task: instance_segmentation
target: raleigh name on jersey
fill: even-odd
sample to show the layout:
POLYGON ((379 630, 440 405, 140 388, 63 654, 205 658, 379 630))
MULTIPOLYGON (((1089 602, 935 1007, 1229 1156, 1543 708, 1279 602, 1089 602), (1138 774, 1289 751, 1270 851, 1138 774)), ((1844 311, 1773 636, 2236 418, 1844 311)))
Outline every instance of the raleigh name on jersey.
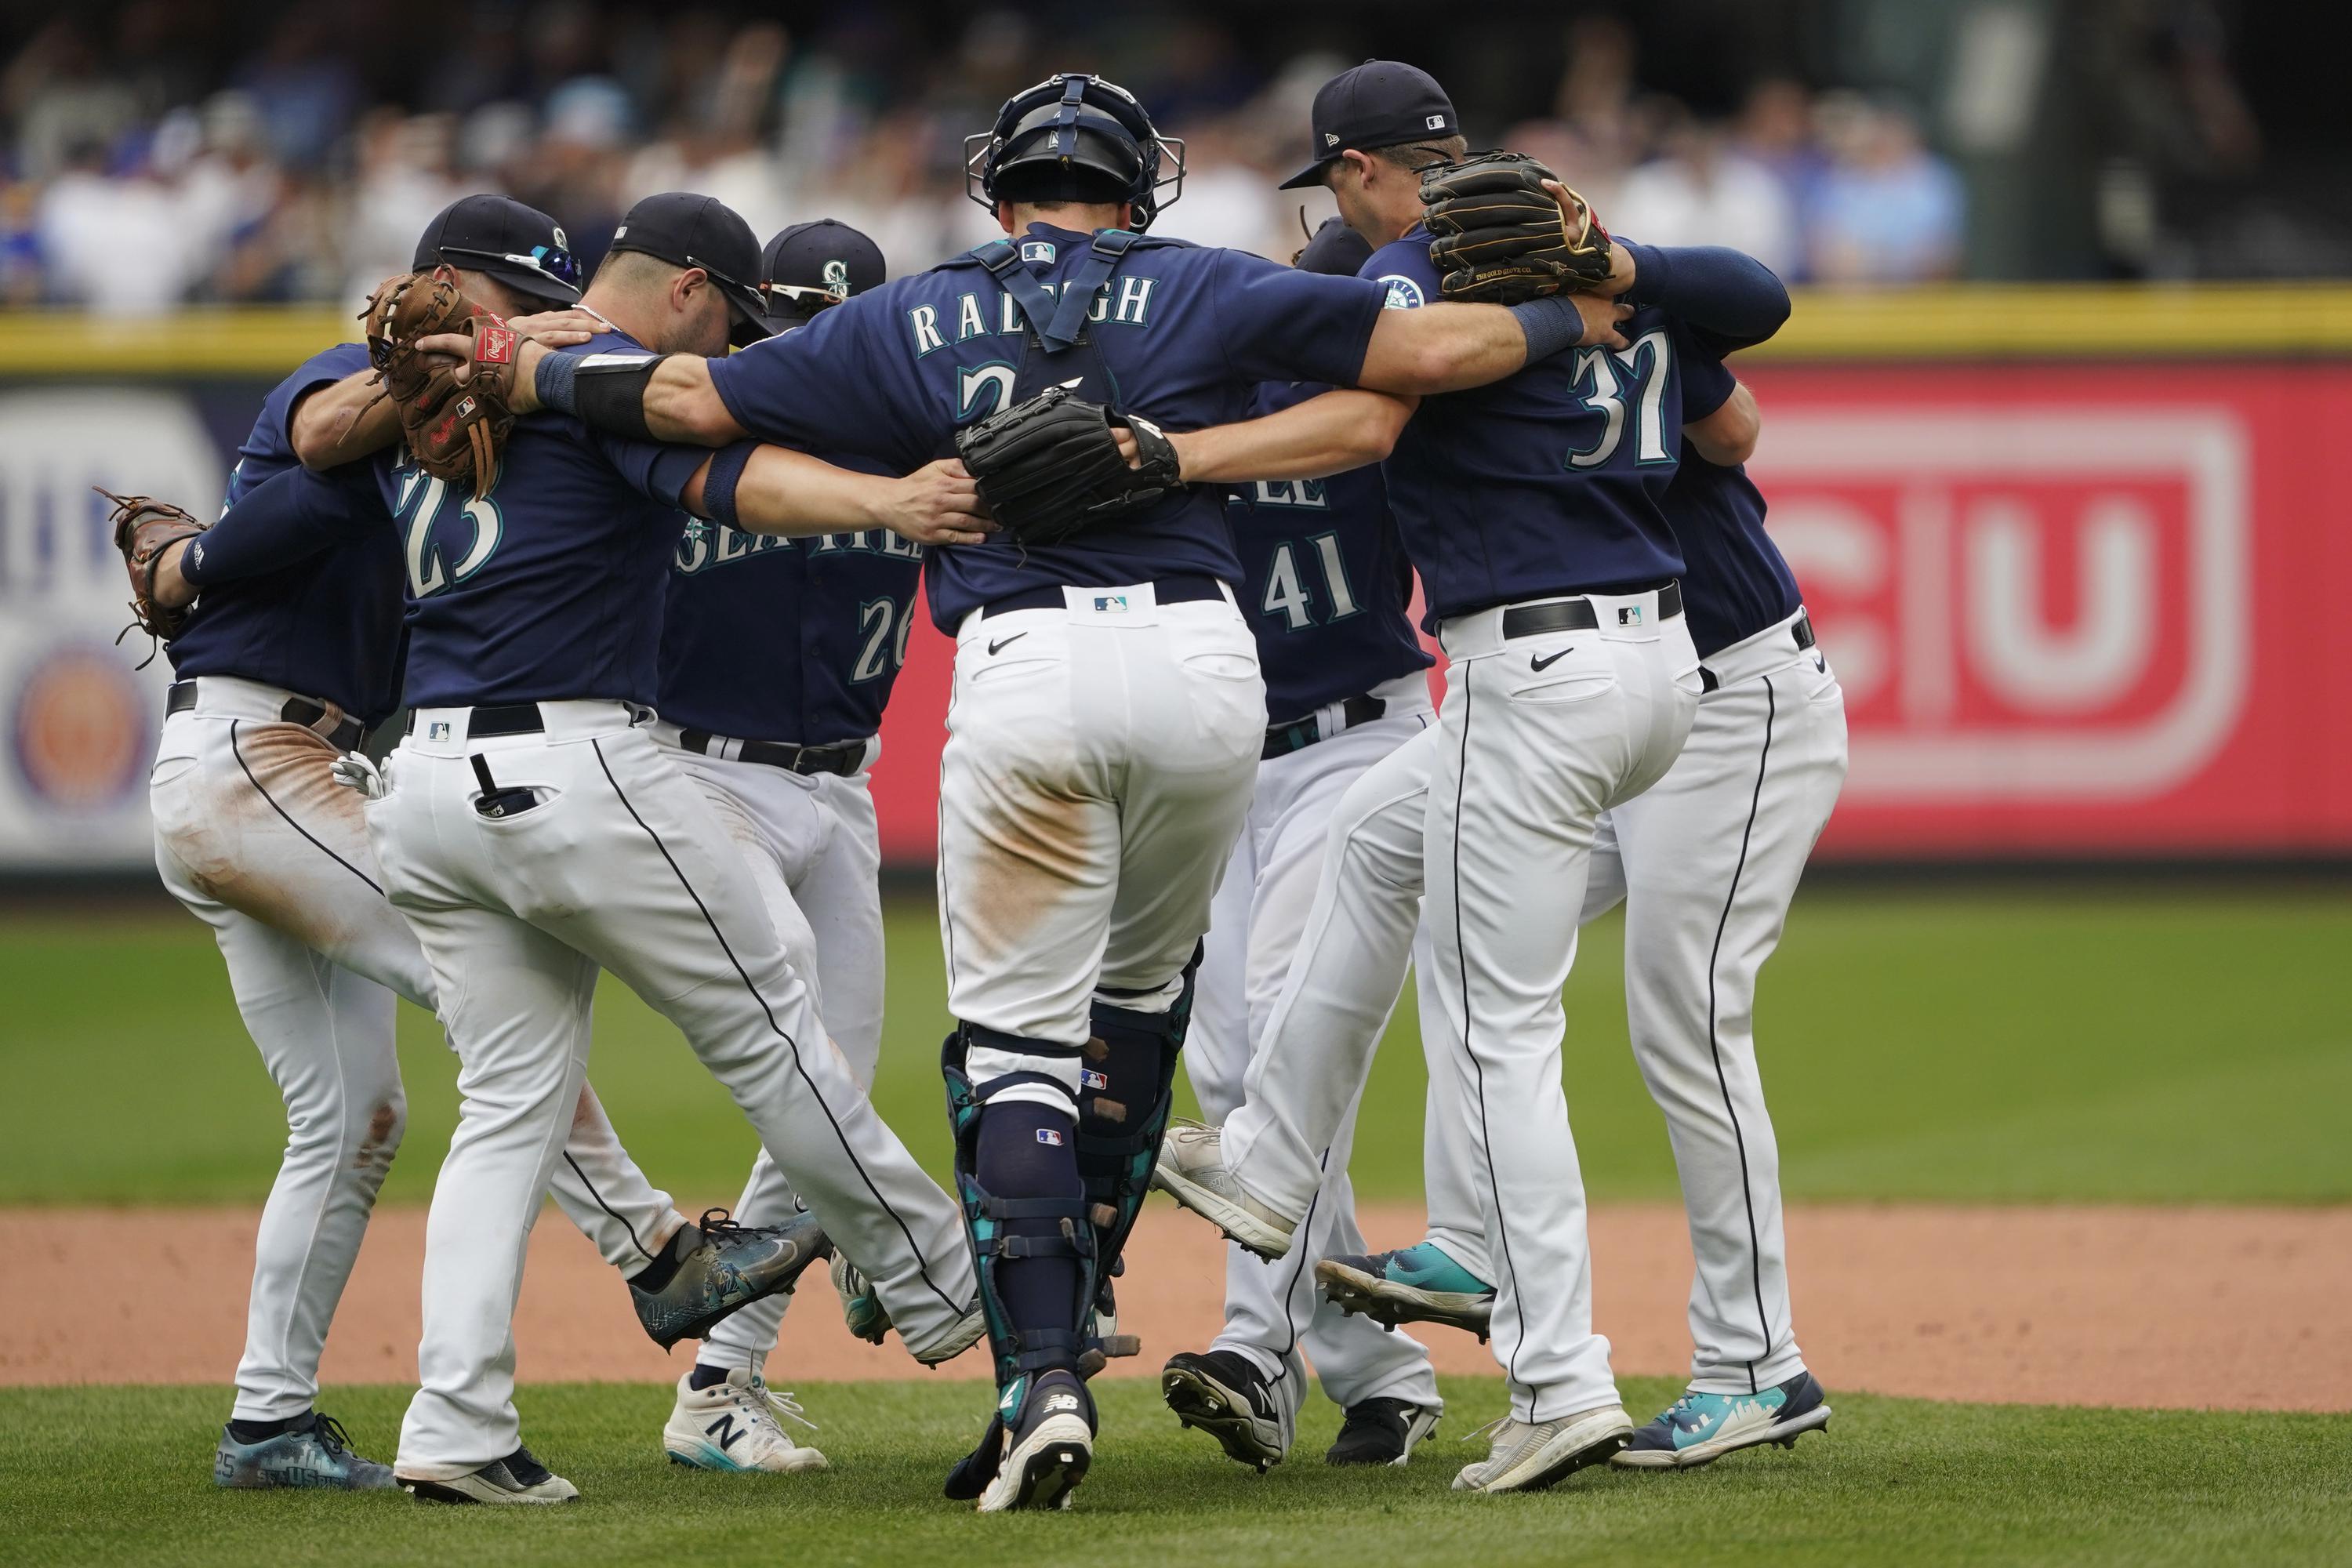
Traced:
MULTIPOLYGON (((881 529, 795 539, 742 532, 716 523, 690 522, 678 542, 667 586, 657 707, 663 718, 683 727, 738 738, 823 746, 875 735, 905 656, 923 558, 922 546, 881 529)), ((865 472, 896 472, 877 460, 827 455, 827 460, 865 472)))
MULTIPOLYGON (((737 421, 755 437, 816 452, 856 451, 904 473, 944 452, 954 430, 1011 404, 1026 371, 1032 383, 1063 360, 1108 383, 1102 392, 1118 407, 1179 431, 1244 418, 1254 384, 1265 381, 1354 382, 1381 304, 1381 289, 1362 280, 1301 273, 1254 256, 1145 235, 1135 238, 1087 311, 1087 344, 1045 360, 1014 299, 974 257, 962 257, 826 309, 808 326, 710 363, 713 384, 737 421)), ((1218 490, 1192 486, 1146 511, 1060 546, 1023 549, 1009 539, 935 552, 926 578, 934 621, 950 633, 972 609, 1034 587, 1128 585, 1184 574, 1242 580, 1218 490)), ((1093 249, 1092 237, 1037 223, 1019 241, 1020 266, 1049 290, 1066 281, 1093 249)))
MULTIPOLYGON (((335 546, 277 571, 205 588, 186 627, 167 649, 175 672, 181 679, 216 674, 250 679, 332 703, 372 726, 399 707, 403 657, 401 551, 382 508, 371 508, 335 546)), ((302 395, 371 367, 365 345, 345 342, 315 355, 271 391, 229 477, 224 511, 268 479, 299 465, 289 437, 292 411, 302 395)), ((343 477, 356 485, 365 465, 354 464, 343 477)))
MULTIPOLYGON (((1244 575, 1239 601, 1255 633, 1270 722, 1281 725, 1432 664, 1408 619, 1413 576, 1400 542, 1379 465, 1370 465, 1318 480, 1260 481, 1233 488, 1226 510, 1244 575)), ((1272 414, 1327 389, 1315 384, 1280 384, 1263 387, 1249 410, 1253 416, 1272 414)))
MULTIPOLYGON (((1390 496, 1408 552, 1423 577, 1428 626, 1492 605, 1574 593, 1645 587, 1680 575, 1685 561, 1659 503, 1676 466, 1684 413, 1677 358, 1685 335, 1664 310, 1645 307, 1619 327, 1628 349, 1578 348, 1559 353, 1488 386, 1423 398, 1385 467, 1390 496)), ((1375 253, 1360 274, 1381 284, 1386 308, 1415 308, 1440 297, 1426 227, 1419 226, 1375 253)))

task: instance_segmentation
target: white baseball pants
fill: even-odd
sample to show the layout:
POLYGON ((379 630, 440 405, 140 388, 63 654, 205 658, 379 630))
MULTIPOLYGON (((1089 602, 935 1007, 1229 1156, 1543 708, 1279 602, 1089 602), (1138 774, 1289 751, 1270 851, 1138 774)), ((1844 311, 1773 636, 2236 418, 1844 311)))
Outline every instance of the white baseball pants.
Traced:
MULTIPOLYGON (((1066 589, 1066 607, 969 616, 960 630, 940 789, 940 893, 951 1011, 957 1018, 1024 1038, 1076 1047, 1090 1037, 1089 1008, 1098 991, 1135 1012, 1164 1012, 1179 994, 1181 973, 1209 923, 1210 903, 1248 807, 1266 720, 1254 637, 1228 597, 1159 605, 1150 584, 1114 589, 1066 589)), ((996 1095, 1076 1111, 1078 1058, 975 1047, 966 1067, 975 1086, 1017 1072, 1034 1077, 996 1095)))
MULTIPOLYGON (((1223 1122, 1242 1101, 1245 1074, 1255 1056, 1307 924, 1325 860, 1328 825, 1348 786, 1370 765, 1433 724, 1425 678, 1418 671, 1375 691, 1390 707, 1382 717, 1260 765, 1251 808, 1214 900, 1184 1060, 1207 1120, 1223 1122)), ((1304 1394, 1303 1351, 1328 1396, 1344 1408, 1374 1397, 1398 1398, 1433 1410, 1443 1408, 1425 1348, 1410 1336, 1340 1312, 1318 1297, 1313 1262, 1333 1253, 1367 1250, 1356 1221, 1347 1168, 1355 1121, 1351 1102, 1328 1149, 1326 1174, 1292 1254, 1273 1265, 1228 1242, 1224 1325, 1212 1348, 1241 1353, 1274 1382, 1287 1437, 1304 1394)))
MULTIPOLYGON (((867 773, 799 775, 772 766, 689 752, 675 744, 675 728, 656 723, 652 731, 677 767, 701 789, 723 828, 746 858, 794 970, 810 981, 817 1011, 860 1089, 870 1089, 877 1064, 882 1035, 886 968, 877 821, 867 773)), ((761 1373, 793 1295, 784 1292, 753 1303, 731 1314, 703 1341, 696 1359, 702 1365, 761 1373)), ((762 1148, 736 1205, 735 1218, 753 1226, 782 1223, 802 1206, 788 1179, 762 1148)), ((866 763, 870 767, 879 742, 868 742, 866 763)))
POLYGON ((975 1297, 959 1211, 877 1115, 820 1024, 809 988, 791 966, 756 882, 706 800, 619 703, 541 702, 542 733, 468 739, 469 710, 420 710, 389 767, 390 794, 370 805, 367 820, 392 899, 415 926, 438 984, 444 1023, 460 1055, 464 1112, 441 1172, 428 1224, 419 1389, 404 1421, 397 1468, 416 1479, 448 1479, 505 1456, 518 1445, 511 1314, 538 1196, 560 1155, 564 1124, 585 1073, 595 976, 607 968, 681 1030, 845 1253, 870 1276, 908 1344, 920 1346, 947 1334, 975 1297), (481 816, 472 756, 480 755, 498 789, 535 791, 538 804, 499 819, 481 816))
MULTIPOLYGON (((338 752, 318 733, 278 718, 291 693, 232 677, 199 677, 197 707, 167 718, 150 780, 156 861, 164 886, 215 931, 242 1017, 287 1105, 289 1142, 257 1229, 247 1342, 236 1376, 235 1418, 271 1421, 311 1407, 323 1343, 378 1193, 405 1129, 405 1104, 395 1048, 394 995, 434 1008, 433 978, 413 931, 385 898, 357 793, 334 783, 328 770, 338 752)), ((566 1214, 625 1274, 644 1267, 684 1222, 667 1194, 655 1189, 625 1152, 592 1091, 583 1085, 554 1196, 566 1214)), ((331 730, 344 716, 331 707, 320 725, 331 730)))
MULTIPOLYGON (((1706 661, 1721 684, 1703 697, 1683 752, 1657 785, 1611 810, 1596 840, 1580 921, 1626 901, 1625 975, 1632 1046, 1646 1083, 1665 1118, 1684 1194, 1696 1267, 1688 1310, 1694 1349, 1690 1385, 1706 1393, 1752 1393, 1786 1380, 1804 1368, 1791 1326, 1776 1141, 1761 1089, 1752 1026, 1757 975, 1778 942, 1804 865, 1834 805, 1847 766, 1843 690, 1818 654, 1796 647, 1790 617, 1706 661)), ((1433 1078, 1428 1110, 1427 1176, 1431 1237, 1479 1278, 1496 1278, 1472 1171, 1475 1110, 1453 1080, 1433 1078)))

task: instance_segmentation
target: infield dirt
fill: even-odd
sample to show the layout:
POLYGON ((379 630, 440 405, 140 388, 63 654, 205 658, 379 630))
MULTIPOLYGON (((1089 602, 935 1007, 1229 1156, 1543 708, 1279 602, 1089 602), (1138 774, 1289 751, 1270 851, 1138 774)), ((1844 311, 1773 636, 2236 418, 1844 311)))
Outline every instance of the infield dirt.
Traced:
MULTIPOLYGON (((2334 1411, 2352 1406, 2352 1208, 2036 1207, 1814 1205, 1791 1209, 1789 1226, 1799 1328, 1809 1363, 1831 1388, 1972 1402, 2334 1411)), ((0 1278, 0 1384, 226 1383, 238 1356, 255 1209, 0 1209, 0 1254, 16 1261, 0 1278)), ((666 1357, 641 1336, 617 1279, 552 1211, 536 1227, 516 1324, 521 1375, 530 1382, 671 1380, 688 1365, 689 1348, 666 1357)), ((1594 1209, 1596 1320, 1623 1375, 1676 1375, 1685 1369, 1689 1251, 1676 1206, 1617 1203, 1594 1209)), ((1141 1333, 1145 1353, 1113 1373, 1150 1376, 1173 1351, 1204 1348, 1219 1320, 1223 1248, 1205 1225, 1155 1202, 1139 1228, 1119 1290, 1123 1329, 1141 1333)), ((322 1373, 329 1383, 406 1383, 414 1378, 425 1211, 403 1206, 378 1215, 337 1319, 322 1373)), ((895 1342, 872 1348, 848 1336, 821 1272, 809 1277, 770 1369, 777 1384, 920 1375, 895 1342)), ((1443 1372, 1493 1375, 1490 1351, 1461 1332, 1432 1329, 1422 1335, 1443 1372)), ((1420 1235, 1418 1207, 1384 1205, 1361 1216, 1376 1245, 1400 1245, 1420 1235)), ((983 1358, 967 1355, 934 1375, 984 1377, 983 1358)))

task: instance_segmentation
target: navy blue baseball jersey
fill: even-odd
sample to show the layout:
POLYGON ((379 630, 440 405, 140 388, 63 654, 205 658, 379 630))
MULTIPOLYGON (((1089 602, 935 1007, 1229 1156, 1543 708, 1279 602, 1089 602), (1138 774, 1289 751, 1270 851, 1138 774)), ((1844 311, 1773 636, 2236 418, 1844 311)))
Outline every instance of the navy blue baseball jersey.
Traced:
MULTIPOLYGON (((824 310, 810 326, 710 363, 713 383, 736 420, 753 436, 811 451, 855 451, 906 472, 950 450, 953 430, 1008 404, 1030 353, 1031 331, 1014 298, 977 258, 965 256, 824 310)), ((1361 280, 1302 273, 1251 255, 1146 236, 1135 240, 1088 310, 1087 332, 1118 406, 1175 430, 1199 428, 1244 417, 1256 383, 1297 380, 1352 384, 1381 307, 1381 289, 1361 280)), ((1023 550, 1008 539, 933 552, 926 577, 933 618, 950 632, 971 610, 1017 593, 1051 585, 1112 586, 1193 574, 1241 581, 1219 490, 1196 487, 1066 545, 1023 550)), ((1019 241, 1019 267, 1050 291, 1067 280, 1093 247, 1088 236, 1037 223, 1019 241)))
MULTIPOLYGON (((517 423, 488 494, 477 501, 469 485, 431 478, 404 460, 379 465, 379 485, 399 527, 409 597, 407 700, 414 708, 587 699, 656 704, 665 569, 685 527, 679 494, 710 453, 600 433, 566 416, 541 412, 517 423)), ((577 352, 611 353, 641 347, 616 331, 577 352)))
MULTIPOLYGON (((1620 327, 1628 350, 1570 349, 1487 386, 1423 398, 1386 465, 1390 496, 1408 552, 1422 574, 1429 625, 1499 604, 1569 594, 1654 585, 1680 574, 1684 560, 1659 502, 1676 464, 1683 410, 1674 323, 1660 309, 1644 308, 1620 327)), ((1388 308, 1415 308, 1440 296, 1426 228, 1419 226, 1375 253, 1360 275, 1381 282, 1388 308)))
MULTIPOLYGON (((1413 575, 1400 542, 1379 465, 1370 465, 1318 480, 1261 481, 1234 488, 1226 510, 1244 575, 1239 599, 1255 631, 1270 722, 1282 724, 1432 664, 1408 618, 1413 575)), ((1276 384, 1263 388, 1251 407, 1253 416, 1276 412, 1327 389, 1313 384, 1276 384)))
MULTIPOLYGON (((904 659, 923 557, 922 547, 884 529, 794 539, 742 532, 713 523, 695 523, 679 539, 667 584, 657 707, 665 720, 736 738, 824 745, 874 735, 904 659)), ((843 467, 871 472, 893 471, 876 459, 829 458, 843 467)))
MULTIPOLYGON (((1764 527, 1765 501, 1741 466, 1719 467, 1707 461, 1685 441, 1677 471, 1660 502, 1685 553, 1683 595, 1689 631, 1702 658, 1793 616, 1802 603, 1793 574, 1764 527)), ((1718 359, 1695 347, 1685 357, 1685 417, 1694 422, 1716 411, 1730 395, 1737 382, 1718 359)))
MULTIPOLYGON (((175 672, 183 678, 219 674, 255 680, 333 703, 370 725, 380 722, 399 705, 404 646, 399 538, 380 511, 373 526, 352 530, 289 566, 205 586, 186 627, 167 649, 175 672)), ((269 393, 229 479, 223 511, 267 480, 298 465, 289 429, 295 406, 306 394, 370 368, 365 346, 346 342, 315 355, 269 393)))

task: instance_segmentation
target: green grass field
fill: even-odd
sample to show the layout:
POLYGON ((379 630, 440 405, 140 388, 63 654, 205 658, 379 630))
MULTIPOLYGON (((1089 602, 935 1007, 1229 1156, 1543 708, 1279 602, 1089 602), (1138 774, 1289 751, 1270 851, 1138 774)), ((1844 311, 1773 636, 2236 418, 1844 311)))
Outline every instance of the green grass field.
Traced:
MULTIPOLYGON (((2352 1077, 2352 898, 2339 893, 2250 893, 2195 889, 2173 892, 1807 893, 1763 982, 1759 1037, 1792 1198, 2334 1202, 2352 1199, 2352 1141, 2342 1134, 2352 1077)), ((168 910, 155 914, 0 918, 0 1203, 259 1201, 274 1168, 283 1124, 276 1096, 243 1032, 207 931, 168 910)), ((723 1200, 737 1191, 753 1149, 751 1134, 675 1032, 617 984, 601 989, 593 1079, 639 1161, 687 1201, 723 1200)), ((1570 988, 1569 1096, 1589 1184, 1601 1197, 1673 1197, 1675 1188, 1663 1130, 1625 1048, 1618 921, 1590 931, 1570 988)), ((893 907, 889 1027, 877 1097, 887 1118, 941 1174, 948 1152, 935 1057, 946 1017, 935 927, 927 906, 893 907)), ((1417 1196, 1422 1066, 1410 1008, 1402 1008, 1365 1102, 1355 1175, 1369 1197, 1417 1196)), ((455 1117, 454 1066, 429 1016, 404 1007, 402 1036, 412 1127, 384 1201, 421 1203, 455 1117)))
MULTIPOLYGON (((1260 1481, 1170 1421, 1148 1382, 1105 1384, 1108 1438, 1074 1516, 973 1521, 936 1495, 940 1476, 974 1437, 982 1413, 970 1387, 926 1382, 803 1388, 834 1472, 758 1481, 674 1471, 651 1446, 667 1391, 632 1385, 527 1386, 522 1405, 532 1445, 588 1494, 583 1507, 526 1515, 420 1508, 398 1497, 216 1494, 206 1468, 226 1391, 203 1387, 0 1390, 0 1563, 604 1563, 772 1554, 806 1563, 2341 1563, 2352 1558, 2352 1416, 2227 1415, 1951 1405, 1836 1392, 1832 1434, 1683 1476, 1591 1472, 1547 1496, 1473 1500, 1447 1492, 1453 1470, 1485 1449, 1451 1441, 1503 1409, 1496 1380, 1453 1380, 1447 1425, 1405 1472, 1334 1472, 1318 1462, 1336 1417, 1315 1400, 1294 1459, 1260 1481)), ((1767 1070, 1792 1198, 2340 1203, 2351 1199, 2352 898, 2340 892, 1818 890, 1802 898, 1760 998, 1767 1070)), ((259 1202, 273 1170, 283 1122, 203 928, 170 913, 0 915, 0 1203, 259 1202)), ((691 1203, 734 1193, 752 1151, 750 1134, 675 1034, 623 990, 602 991, 593 1077, 640 1161, 691 1203)), ((1671 1197, 1675 1189, 1662 1128, 1625 1051, 1617 922, 1591 932, 1570 992, 1569 1092, 1590 1186, 1601 1197, 1671 1197)), ((934 1061, 946 1014, 929 909, 893 910, 891 1021, 877 1100, 936 1171, 947 1153, 934 1061)), ((1422 1068, 1410 1023, 1394 1032, 1366 1103, 1356 1175, 1370 1196, 1416 1195, 1422 1068)), ((412 1128, 386 1201, 421 1202, 455 1116, 454 1066, 426 1016, 402 1016, 412 1128)), ((405 1388, 331 1390, 363 1452, 390 1457, 405 1388)), ((1657 1380, 1626 1380, 1627 1405, 1645 1416, 1674 1392, 1657 1380)))

